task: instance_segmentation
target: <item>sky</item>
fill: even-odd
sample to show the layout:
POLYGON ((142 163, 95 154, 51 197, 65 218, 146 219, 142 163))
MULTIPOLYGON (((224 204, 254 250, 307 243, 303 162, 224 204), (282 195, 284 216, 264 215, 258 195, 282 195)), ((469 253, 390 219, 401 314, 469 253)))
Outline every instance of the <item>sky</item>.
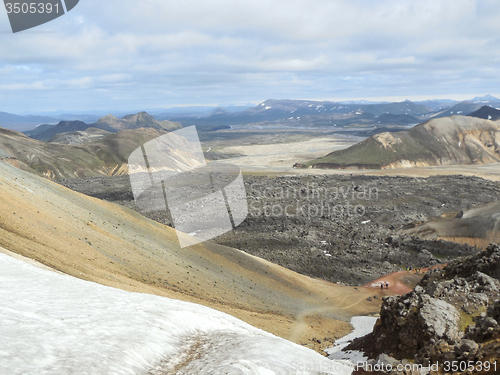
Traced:
POLYGON ((12 34, 5 9, 0 9, 0 111, 23 114, 29 113, 128 110, 198 105, 233 105, 257 104, 267 99, 370 100, 390 100, 446 98, 463 100, 486 94, 500 95, 500 2, 495 0, 240 0, 80 0, 79 4, 67 14, 51 22, 29 30, 12 34))

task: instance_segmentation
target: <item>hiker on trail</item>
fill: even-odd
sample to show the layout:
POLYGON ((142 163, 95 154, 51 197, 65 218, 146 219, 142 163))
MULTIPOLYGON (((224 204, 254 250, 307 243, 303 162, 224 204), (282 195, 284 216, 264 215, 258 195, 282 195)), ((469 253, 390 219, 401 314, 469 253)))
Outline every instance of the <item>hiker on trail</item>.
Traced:
POLYGON ((384 286, 383 282, 381 282, 381 290, 383 290, 384 286))
POLYGON ((387 282, 385 282, 385 286, 387 290, 389 287, 389 283, 387 282))

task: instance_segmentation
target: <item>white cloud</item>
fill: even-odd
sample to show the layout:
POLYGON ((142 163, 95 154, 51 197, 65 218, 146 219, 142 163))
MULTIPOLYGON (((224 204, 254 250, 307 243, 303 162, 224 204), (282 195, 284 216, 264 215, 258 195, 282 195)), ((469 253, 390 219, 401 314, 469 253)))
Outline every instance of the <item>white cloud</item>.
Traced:
MULTIPOLYGON (((30 31, 17 34, 3 33, 0 39, 0 89, 26 91, 17 98, 0 92, 1 110, 41 106, 47 108, 74 107, 76 99, 83 109, 96 105, 116 108, 115 98, 125 108, 151 107, 168 102, 174 104, 192 103, 194 97, 201 104, 219 100, 226 103, 235 100, 242 102, 284 97, 327 96, 363 97, 399 95, 402 81, 416 95, 430 95, 455 95, 467 90, 471 93, 486 92, 498 86, 500 51, 500 2, 493 0, 382 0, 378 1, 364 0, 270 0, 266 1, 218 0, 211 1, 135 0, 85 0, 66 16, 30 31), (31 89, 47 92, 36 101, 26 101, 31 89), (341 77, 352 77, 357 85, 347 84, 341 77)), ((0 11, 0 30, 8 30, 7 17, 0 11)))

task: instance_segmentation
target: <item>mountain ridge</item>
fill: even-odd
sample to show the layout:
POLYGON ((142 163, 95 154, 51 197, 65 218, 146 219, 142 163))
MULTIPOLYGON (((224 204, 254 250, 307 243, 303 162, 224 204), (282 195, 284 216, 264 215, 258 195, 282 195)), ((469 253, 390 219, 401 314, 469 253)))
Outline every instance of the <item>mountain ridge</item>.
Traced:
POLYGON ((329 168, 336 169, 386 169, 412 167, 423 167, 441 165, 474 164, 486 164, 500 162, 500 123, 473 117, 459 116, 453 116, 444 118, 433 119, 418 125, 411 129, 393 133, 387 132, 374 135, 346 149, 333 152, 324 157, 301 164, 296 164, 295 167, 329 168))
POLYGON ((85 131, 89 128, 95 128, 114 133, 124 130, 132 130, 142 128, 151 128, 157 130, 171 131, 179 129, 183 126, 179 123, 173 122, 167 120, 159 121, 144 111, 136 114, 127 115, 120 119, 110 114, 100 118, 96 123, 88 124, 78 120, 70 121, 61 121, 56 125, 52 126, 48 125, 41 125, 34 130, 25 132, 29 136, 35 139, 43 141, 48 141, 59 134, 77 131, 85 131), (43 131, 37 131, 39 127, 43 127, 43 131))
POLYGON ((94 142, 78 145, 73 145, 43 142, 29 137, 22 133, 0 127, 0 158, 24 170, 52 179, 99 176, 119 175, 126 174, 128 170, 128 158, 135 149, 150 140, 167 133, 166 131, 149 128, 142 128, 122 131, 98 138, 94 142))

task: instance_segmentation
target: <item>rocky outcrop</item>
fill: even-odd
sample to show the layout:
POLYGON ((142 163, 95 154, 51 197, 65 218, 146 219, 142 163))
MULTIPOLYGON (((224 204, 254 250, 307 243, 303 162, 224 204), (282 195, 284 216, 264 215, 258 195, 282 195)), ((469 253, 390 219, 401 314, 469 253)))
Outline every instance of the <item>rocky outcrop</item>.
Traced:
POLYGON ((452 262, 444 268, 429 272, 413 291, 405 295, 385 299, 381 309, 380 318, 371 334, 354 341, 347 349, 363 350, 371 358, 379 358, 384 354, 399 360, 410 359, 425 366, 431 363, 450 361, 495 361, 500 352, 500 283, 499 279, 500 249, 499 245, 490 245, 487 250, 476 255, 452 262))
POLYGON ((462 335, 459 329, 460 314, 454 306, 442 300, 431 297, 424 293, 423 288, 417 286, 413 292, 400 297, 390 297, 384 300, 379 319, 369 339, 370 345, 364 348, 372 358, 384 353, 398 359, 411 358, 425 348, 430 341, 442 341, 448 343, 453 343, 460 339, 462 335))
POLYGON ((466 278, 476 275, 482 280, 487 283, 493 282, 495 284, 500 280, 500 247, 497 245, 490 245, 486 250, 475 255, 453 261, 441 270, 435 271, 427 274, 421 284, 426 287, 431 284, 442 281, 455 279, 455 277, 466 278), (490 277, 488 278, 477 274, 478 272, 490 277), (497 280, 491 281, 491 277, 497 280))

